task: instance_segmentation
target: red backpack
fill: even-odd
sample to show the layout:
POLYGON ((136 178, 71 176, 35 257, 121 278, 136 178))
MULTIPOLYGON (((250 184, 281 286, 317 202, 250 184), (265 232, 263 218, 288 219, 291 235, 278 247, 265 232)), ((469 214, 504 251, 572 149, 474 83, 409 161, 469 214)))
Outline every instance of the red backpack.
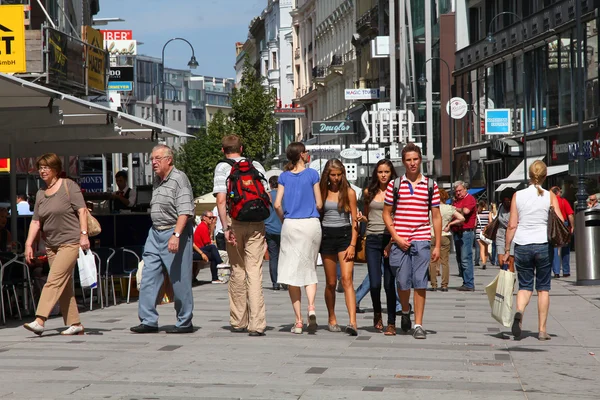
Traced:
POLYGON ((270 197, 265 189, 266 179, 261 172, 256 169, 251 159, 246 158, 236 162, 230 159, 225 159, 221 161, 231 165, 232 169, 227 179, 227 193, 226 200, 228 213, 232 219, 245 222, 261 222, 268 218, 270 214, 271 202, 270 197))

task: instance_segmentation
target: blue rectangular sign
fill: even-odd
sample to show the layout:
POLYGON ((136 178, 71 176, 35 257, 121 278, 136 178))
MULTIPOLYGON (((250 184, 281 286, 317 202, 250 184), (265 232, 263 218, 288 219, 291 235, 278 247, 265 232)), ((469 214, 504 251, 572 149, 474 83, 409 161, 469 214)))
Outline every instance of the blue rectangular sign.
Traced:
POLYGON ((103 192, 103 178, 102 174, 87 174, 79 177, 78 181, 81 188, 87 192, 91 193, 98 192, 103 192))
POLYGON ((133 82, 108 82, 108 90, 115 91, 132 91, 133 89, 133 82))
POLYGON ((485 135, 507 134, 511 133, 511 109, 485 109, 485 135))

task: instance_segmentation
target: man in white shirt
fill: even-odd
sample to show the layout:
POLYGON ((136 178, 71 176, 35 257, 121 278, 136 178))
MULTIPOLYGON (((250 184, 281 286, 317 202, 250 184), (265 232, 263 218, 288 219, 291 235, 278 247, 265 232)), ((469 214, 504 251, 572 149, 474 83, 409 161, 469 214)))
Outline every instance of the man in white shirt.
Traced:
POLYGON ((132 189, 127 186, 128 180, 128 176, 126 171, 119 171, 115 176, 115 181, 119 189, 116 193, 112 195, 113 203, 113 210, 126 210, 131 209, 135 205, 136 201, 136 191, 132 189))
POLYGON ((222 224, 220 218, 218 218, 219 213, 218 212, 218 208, 219 207, 215 206, 212 211, 213 215, 217 216, 215 229, 214 230, 214 240, 217 246, 218 250, 226 251, 226 244, 225 237, 222 224))
POLYGON ((27 196, 24 194, 18 194, 17 197, 16 202, 17 214, 20 215, 33 215, 33 213, 30 208, 30 205, 27 200, 27 196))
POLYGON ((598 203, 598 198, 600 195, 600 193, 595 193, 597 194, 593 194, 588 197, 588 208, 591 209, 596 210, 600 210, 600 203, 598 203))

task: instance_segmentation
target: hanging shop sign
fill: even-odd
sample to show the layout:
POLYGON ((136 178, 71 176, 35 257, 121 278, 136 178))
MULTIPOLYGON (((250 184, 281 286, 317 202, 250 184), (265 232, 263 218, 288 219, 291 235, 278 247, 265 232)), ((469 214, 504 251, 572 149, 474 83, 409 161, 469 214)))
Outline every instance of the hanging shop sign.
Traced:
POLYGON ((454 97, 446 104, 446 110, 449 115, 454 119, 462 119, 466 114, 468 110, 468 105, 466 101, 460 97, 454 97))
POLYGON ((107 89, 111 91, 132 91, 133 89, 133 82, 110 82, 108 83, 108 87, 107 89))
POLYGON ((306 108, 297 107, 295 108, 275 108, 274 110, 274 114, 275 118, 283 119, 284 118, 298 118, 305 117, 306 113, 306 108))
POLYGON ((103 36, 103 40, 106 41, 114 41, 129 40, 133 40, 132 34, 132 30, 100 30, 103 36))
POLYGON ((126 55, 137 55, 137 42, 134 40, 106 40, 105 43, 106 49, 111 56, 126 55))
POLYGON ((506 135, 511 133, 511 109, 485 109, 485 135, 506 135))
POLYGON ((352 134, 356 133, 355 125, 354 121, 316 121, 312 123, 312 131, 313 135, 338 134, 352 134))
POLYGON ((26 56, 24 10, 24 5, 0 5, 0 73, 11 73, 26 72, 26 56))
POLYGON ((89 44, 86 48, 88 83, 89 87, 96 89, 100 91, 104 91, 106 86, 106 54, 104 51, 103 37, 101 32, 89 26, 84 26, 82 29, 82 35, 85 42, 89 44))
POLYGON ((345 89, 345 100, 365 100, 380 99, 380 89, 376 88, 361 88, 357 89, 345 89))
POLYGON ((363 152, 354 148, 346 148, 340 152, 340 156, 346 159, 357 159, 362 157, 363 156, 363 152))
POLYGON ((115 67, 111 66, 109 76, 109 82, 130 82, 134 81, 134 73, 133 66, 117 66, 115 67))
POLYGON ((371 139, 373 143, 392 143, 399 142, 401 143, 414 142, 413 131, 413 126, 415 122, 415 117, 413 112, 409 110, 398 110, 394 111, 390 110, 373 111, 366 111, 362 114, 361 119, 362 124, 365 131, 365 136, 362 143, 368 143, 371 139))

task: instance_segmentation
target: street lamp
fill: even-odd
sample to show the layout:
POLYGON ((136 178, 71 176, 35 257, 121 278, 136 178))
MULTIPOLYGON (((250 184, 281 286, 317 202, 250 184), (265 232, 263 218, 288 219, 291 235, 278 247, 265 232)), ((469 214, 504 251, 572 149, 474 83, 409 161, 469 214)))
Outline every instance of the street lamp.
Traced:
MULTIPOLYGON (((525 26, 522 17, 513 12, 506 11, 500 13, 493 17, 489 24, 488 30, 487 41, 492 44, 496 42, 494 35, 493 37, 492 26, 493 22, 500 16, 505 15, 511 15, 517 18, 521 26, 522 36, 522 46, 523 60, 522 77, 524 98, 523 105, 523 119, 522 123, 523 131, 523 153, 524 175, 524 179, 525 185, 527 185, 528 179, 527 152, 527 141, 528 123, 532 114, 526 115, 527 108, 527 104, 529 100, 529 88, 527 82, 527 75, 525 71, 525 26)), ((516 131, 516 119, 514 115, 513 116, 514 131, 516 131)), ((516 102, 515 104, 515 115, 516 113, 516 102)))
POLYGON ((163 126, 165 120, 164 115, 165 117, 165 87, 164 83, 165 79, 165 49, 169 43, 177 40, 185 42, 189 45, 192 51, 192 55, 190 60, 187 65, 192 69, 196 69, 199 65, 195 57, 195 52, 193 47, 191 43, 186 39, 177 37, 178 38, 173 38, 167 41, 164 45, 162 49, 162 78, 161 82, 162 86, 161 90, 162 92, 162 104, 163 126))
MULTIPOLYGON (((582 219, 578 223, 583 223, 583 212, 587 207, 586 201, 588 196, 585 185, 585 161, 583 148, 584 146, 583 123, 583 116, 582 93, 584 93, 585 87, 584 81, 583 54, 582 46, 584 39, 583 35, 581 2, 575 0, 576 38, 577 36, 577 50, 575 53, 577 67, 575 70, 575 85, 576 91, 579 95, 575 95, 575 106, 577 110, 578 134, 578 186, 576 210, 578 214, 581 214, 582 219)), ((576 248, 576 251, 584 251, 583 246, 576 248)), ((580 240, 576 240, 576 245, 583 242, 580 240)))
MULTIPOLYGON (((427 82, 424 71, 426 64, 430 61, 435 59, 440 61, 445 65, 447 69, 448 87, 448 127, 450 158, 450 183, 452 188, 454 178, 453 167, 453 143, 452 120, 450 113, 450 107, 451 109, 450 101, 452 97, 451 88, 451 71, 449 65, 446 61, 439 57, 431 57, 423 63, 423 72, 418 80, 419 86, 426 86, 427 82)), ((440 108, 442 108, 441 99, 440 95, 440 108)))
MULTIPOLYGON (((169 85, 173 90, 175 94, 174 95, 172 99, 171 98, 172 103, 179 103, 179 100, 177 96, 177 90, 175 86, 169 82, 163 82, 153 85, 151 93, 153 99, 154 97, 155 88, 160 85, 169 85)), ((154 117, 155 122, 158 123, 158 113, 153 111, 154 117)), ((163 107, 162 123, 164 126, 165 124, 165 118, 164 109, 163 107)), ((162 91, 163 95, 166 92, 162 91)), ((163 104, 164 102, 164 96, 163 98, 163 104)))

